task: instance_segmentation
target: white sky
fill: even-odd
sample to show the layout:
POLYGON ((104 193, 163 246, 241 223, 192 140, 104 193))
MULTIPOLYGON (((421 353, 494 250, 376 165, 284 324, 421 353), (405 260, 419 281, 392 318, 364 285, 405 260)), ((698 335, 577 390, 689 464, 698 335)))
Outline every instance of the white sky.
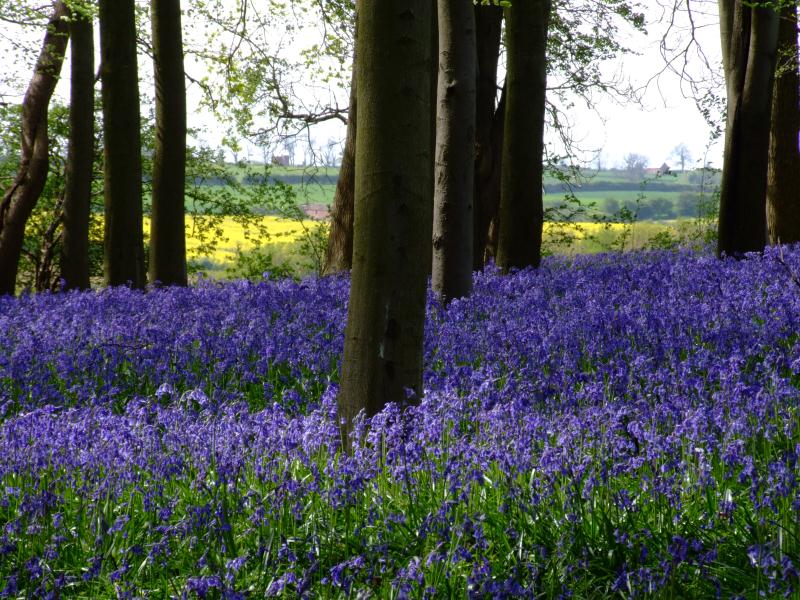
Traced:
MULTIPOLYGON (((568 113, 574 128, 574 135, 583 149, 600 151, 602 164, 606 167, 621 166, 624 156, 631 152, 646 155, 651 166, 658 166, 665 161, 675 167, 676 161, 670 155, 677 145, 683 143, 690 149, 694 167, 708 161, 715 167, 721 167, 721 142, 709 146, 710 130, 693 100, 684 96, 680 79, 675 74, 667 72, 651 83, 642 97, 642 105, 621 105, 611 100, 598 98, 596 110, 592 111, 577 103, 568 113)), ((635 87, 644 86, 665 64, 658 45, 668 23, 657 5, 648 17, 648 37, 637 35, 626 40, 628 46, 640 49, 640 56, 626 56, 603 67, 609 74, 618 73, 635 87)), ((712 67, 719 69, 719 44, 715 10, 716 1, 703 6, 709 14, 694 14, 695 22, 699 24, 697 36, 712 67)), ((5 73, 16 73, 21 86, 15 91, 0 83, 0 100, 11 101, 18 99, 30 75, 28 69, 11 49, 8 41, 0 35, 0 51, 5 57, 0 62, 5 73)), ((207 115, 190 106, 190 126, 197 126, 198 117, 207 130, 202 138, 205 143, 217 144, 223 134, 222 129, 207 115)), ((313 134, 316 145, 323 145, 330 139, 344 139, 344 126, 337 122, 329 122, 316 128, 313 134)), ((65 102, 68 95, 68 61, 57 93, 65 102)), ((249 155, 254 160, 261 160, 261 149, 245 144, 239 158, 249 155)), ((670 44, 675 47, 683 45, 686 40, 678 26, 671 31, 670 44)), ((197 90, 189 87, 190 104, 196 104, 199 97, 197 90)), ((700 61, 694 60, 690 67, 695 75, 702 71, 700 61)), ((586 153, 582 158, 596 165, 596 154, 586 153)), ((658 5, 663 0, 644 0, 649 4, 658 5)), ((298 144, 298 160, 303 154, 302 144, 298 144)), ((148 60, 140 59, 140 67, 144 67, 148 60)))
POLYGON ((679 70, 683 65, 679 50, 688 49, 687 75, 701 81, 715 75, 718 84, 722 83, 721 59, 716 1, 678 0, 679 12, 672 17, 672 0, 645 0, 649 8, 651 4, 655 6, 647 15, 647 36, 633 32, 623 37, 622 44, 640 51, 638 55, 626 55, 604 66, 610 75, 618 73, 636 89, 642 89, 641 105, 630 104, 622 105, 608 98, 600 98, 595 112, 577 105, 572 118, 578 136, 586 148, 600 149, 604 167, 621 166, 623 157, 631 152, 647 156, 650 166, 660 166, 664 161, 674 167, 677 163, 671 155, 677 145, 684 144, 690 149, 693 166, 701 166, 706 163, 722 168, 722 140, 711 143, 711 130, 691 96, 691 86, 672 70, 666 68, 666 57, 679 57, 672 65, 679 70), (691 6, 694 37, 697 43, 693 45, 686 5, 691 6), (660 47, 663 36, 667 33, 664 52, 660 47))

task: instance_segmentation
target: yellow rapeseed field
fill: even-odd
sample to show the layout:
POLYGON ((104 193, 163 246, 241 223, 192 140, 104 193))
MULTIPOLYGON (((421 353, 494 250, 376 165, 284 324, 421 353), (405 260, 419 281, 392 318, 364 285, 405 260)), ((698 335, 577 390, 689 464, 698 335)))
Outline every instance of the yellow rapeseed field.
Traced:
MULTIPOLYGON (((303 236, 305 231, 311 231, 320 224, 310 219, 301 222, 279 218, 274 216, 261 216, 252 218, 253 225, 249 234, 243 225, 230 217, 225 217, 220 221, 222 236, 213 255, 207 257, 218 263, 226 264, 235 258, 237 248, 246 251, 264 244, 290 244, 297 241, 303 236), (256 233, 259 227, 265 228, 268 237, 262 238, 256 233)), ((190 258, 201 258, 197 250, 200 241, 193 235, 196 220, 187 215, 187 253, 190 258)), ((200 216, 198 220, 208 218, 200 216)))
POLYGON ((582 239, 605 232, 609 232, 613 234, 622 234, 629 225, 621 223, 612 223, 606 224, 590 222, 556 223, 550 222, 546 222, 544 226, 543 234, 545 238, 555 235, 561 232, 569 232, 572 237, 577 240, 582 239))
MULTIPOLYGON (((193 236, 194 220, 187 215, 187 252, 190 259, 208 258, 220 265, 230 264, 235 259, 237 247, 245 252, 261 244, 272 245, 288 245, 298 241, 304 234, 304 228, 309 231, 320 225, 320 221, 308 220, 301 223, 272 216, 266 216, 253 218, 266 228, 270 237, 263 239, 253 239, 254 227, 249 238, 244 228, 231 217, 220 218, 221 240, 212 256, 202 256, 198 251, 199 241, 193 236)), ((568 236, 574 240, 570 248, 559 247, 559 252, 579 253, 594 252, 604 249, 593 242, 599 239, 608 244, 624 235, 629 236, 626 245, 639 247, 656 234, 663 231, 675 231, 670 225, 654 223, 637 223, 632 226, 625 223, 609 223, 579 222, 567 224, 547 223, 544 228, 544 242, 554 244, 556 240, 568 236)), ((208 217, 196 217, 203 220, 208 217)))
MULTIPOLYGON (((218 218, 186 215, 187 254, 190 259, 207 258, 221 265, 227 265, 235 258, 237 248, 246 251, 263 244, 290 244, 299 240, 304 234, 304 229, 310 231, 319 225, 319 221, 309 220, 299 221, 283 219, 275 216, 250 217, 251 226, 247 229, 240 222, 229 216, 218 218), (197 231, 203 227, 211 225, 210 218, 217 224, 214 235, 218 232, 220 239, 212 255, 201 254, 198 249, 202 241, 197 237, 197 231), (266 230, 268 237, 262 238, 257 234, 260 227, 266 230), (202 219, 206 223, 199 223, 202 219)), ((144 217, 144 232, 149 234, 150 222, 149 217, 144 217)))
MULTIPOLYGON (((216 217, 186 215, 187 254, 189 259, 213 262, 212 270, 221 272, 234 263, 238 250, 247 251, 266 244, 286 256, 297 255, 296 243, 325 222, 309 219, 301 222, 273 216, 248 217, 249 227, 244 227, 241 221, 230 216, 216 217), (219 237, 213 252, 204 252, 197 234, 205 225, 207 237, 219 237), (213 231, 208 229, 212 218, 214 225, 213 231), (265 231, 266 235, 262 236, 260 231, 265 231)), ((643 247, 655 235, 664 232, 677 233, 679 225, 645 222, 631 224, 580 222, 563 224, 549 222, 544 225, 544 249, 549 252, 575 254, 597 252, 619 247, 619 242, 624 238, 624 249, 643 247)), ((102 216, 93 234, 102 237, 102 216)), ((145 235, 149 235, 150 221, 146 216, 143 223, 145 235)))

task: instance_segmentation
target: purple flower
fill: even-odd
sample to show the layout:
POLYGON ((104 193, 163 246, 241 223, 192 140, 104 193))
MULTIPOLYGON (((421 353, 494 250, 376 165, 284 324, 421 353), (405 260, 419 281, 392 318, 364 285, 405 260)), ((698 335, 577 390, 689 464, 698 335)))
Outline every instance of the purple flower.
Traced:
POLYGON ((191 592, 193 592, 200 598, 206 598, 211 590, 219 590, 223 588, 222 580, 216 575, 211 575, 207 576, 196 576, 187 578, 186 589, 191 592))

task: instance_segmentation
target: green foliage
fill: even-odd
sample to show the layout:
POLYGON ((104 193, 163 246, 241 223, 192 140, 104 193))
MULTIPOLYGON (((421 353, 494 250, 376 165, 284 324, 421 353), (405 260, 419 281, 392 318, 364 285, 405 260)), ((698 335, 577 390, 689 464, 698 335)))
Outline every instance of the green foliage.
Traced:
POLYGON ((309 275, 321 275, 328 238, 329 226, 326 221, 319 221, 310 226, 302 213, 294 217, 287 217, 302 229, 299 239, 292 242, 265 243, 249 250, 244 250, 238 247, 233 262, 225 267, 224 276, 231 279, 247 279, 253 281, 261 281, 268 273, 270 278, 291 278, 297 280, 309 275))
MULTIPOLYGON (((69 109, 66 105, 54 101, 48 113, 49 151, 49 174, 43 191, 27 225, 20 260, 18 279, 18 288, 40 291, 57 289, 60 284, 59 260, 61 249, 62 223, 66 165, 69 109)), ((4 191, 11 184, 18 165, 20 146, 20 105, 0 107, 0 144, 5 149, 0 159, 0 186, 4 191)), ((96 279, 102 278, 102 224, 98 218, 103 212, 102 183, 102 153, 96 150, 94 159, 95 169, 89 229, 95 233, 90 239, 90 276, 96 279)), ((100 148, 98 128, 96 125, 95 148, 100 148)))
POLYGON ((247 279, 251 281, 260 281, 266 277, 275 278, 296 278, 297 273, 294 267, 284 260, 276 259, 275 254, 268 246, 262 246, 246 252, 237 247, 236 256, 233 263, 225 269, 225 275, 232 279, 247 279))
POLYGON ((621 0, 603 0, 596 2, 580 2, 557 0, 553 3, 548 41, 548 73, 559 74, 568 82, 563 86, 549 90, 549 94, 568 103, 568 95, 578 96, 590 104, 592 89, 607 93, 621 92, 602 73, 602 62, 623 53, 633 53, 632 49, 621 44, 620 27, 631 27, 635 30, 644 31, 644 15, 639 1, 621 0))
POLYGON ((19 133, 20 129, 21 106, 0 104, 0 185, 4 190, 12 183, 20 155, 20 144, 19 133))
POLYGON ((190 32, 186 50, 207 67, 207 74, 197 81, 204 93, 204 103, 229 129, 229 142, 239 138, 256 139, 262 146, 273 146, 318 122, 345 117, 347 107, 340 109, 332 99, 337 92, 343 94, 349 84, 354 41, 355 7, 353 0, 334 0, 329 2, 295 1, 288 3, 271 0, 265 4, 244 0, 231 9, 231 4, 218 0, 198 0, 188 9, 187 18, 207 24, 197 39, 190 32), (309 100, 310 87, 331 91, 330 98, 309 100), (276 37, 275 30, 281 30, 281 35, 276 37))
MULTIPOLYGON (((242 253, 230 273, 248 276, 258 269, 271 271, 276 274, 297 276, 311 272, 320 273, 325 250, 326 226, 309 227, 293 187, 270 178, 269 167, 258 168, 242 164, 234 168, 221 160, 219 150, 202 146, 187 148, 187 179, 186 194, 187 214, 195 217, 187 228, 186 236, 199 242, 198 253, 211 256, 224 240, 223 221, 230 216, 242 227, 246 241, 262 247, 271 237, 259 216, 265 214, 274 214, 298 223, 303 229, 302 240, 293 247, 299 253, 299 259, 289 260, 267 267, 264 256, 242 253)), ((68 106, 54 102, 49 111, 50 171, 45 188, 28 223, 20 264, 18 282, 19 288, 40 291, 57 289, 60 284, 59 258, 61 249, 63 202, 68 136, 68 106)), ((95 127, 94 179, 90 220, 90 276, 95 283, 101 282, 103 275, 103 191, 101 127, 99 121, 95 127)), ((20 106, 0 106, 0 186, 5 190, 13 180, 19 157, 20 106)), ((148 215, 150 204, 152 159, 155 132, 151 118, 142 123, 144 212, 148 215)), ((206 265, 194 260, 189 266, 191 272, 203 271, 206 265)), ((145 243, 149 233, 145 230, 145 243)))
POLYGON ((71 11, 80 15, 85 18, 92 18, 96 16, 98 12, 97 4, 96 0, 64 0, 65 4, 69 7, 71 11))

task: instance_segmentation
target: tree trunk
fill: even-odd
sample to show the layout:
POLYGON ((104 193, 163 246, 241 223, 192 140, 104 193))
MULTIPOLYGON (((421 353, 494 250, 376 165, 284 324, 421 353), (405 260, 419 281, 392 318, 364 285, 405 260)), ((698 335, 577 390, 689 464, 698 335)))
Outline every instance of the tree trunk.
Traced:
POLYGON ((536 267, 540 264, 543 221, 542 179, 543 175, 543 142, 546 86, 546 46, 551 0, 530 0, 526 2, 518 2, 506 10, 506 30, 508 57, 507 74, 507 90, 501 180, 501 190, 497 260, 498 265, 505 273, 513 268, 536 267))
POLYGON ((331 222, 323 274, 328 275, 351 270, 353 255, 353 227, 356 143, 357 119, 357 96, 356 57, 354 52, 346 136, 340 169, 330 216, 331 222))
POLYGON ((86 289, 90 288, 89 263, 89 223, 94 151, 94 50, 92 18, 73 10, 71 25, 71 68, 70 127, 63 215, 63 236, 61 250, 61 274, 67 289, 86 289))
POLYGON ((800 135, 800 80, 798 69, 797 7, 787 7, 782 10, 779 29, 779 55, 785 64, 774 84, 772 109, 767 194, 767 218, 770 244, 796 243, 800 241, 800 152, 797 139, 800 135))
POLYGON ((104 141, 105 233, 104 248, 105 283, 110 286, 130 284, 137 289, 145 286, 145 271, 142 226, 142 178, 140 120, 134 0, 99 0, 104 141))
POLYGON ((21 154, 19 166, 14 180, 0 202, 0 295, 14 294, 17 273, 26 224, 44 188, 49 168, 47 123, 49 103, 59 77, 69 36, 68 9, 62 0, 54 2, 53 10, 31 80, 23 100, 21 124, 21 154))
POLYGON ((766 200, 771 104, 778 35, 778 19, 774 10, 767 8, 752 8, 743 5, 742 0, 720 0, 721 41, 727 92, 727 121, 720 195, 720 208, 717 253, 735 256, 751 251, 762 251, 766 243, 766 200))
POLYGON ((180 0, 152 0, 151 9, 154 65, 156 92, 156 134, 153 170, 149 266, 149 278, 151 282, 159 282, 164 285, 187 285, 187 276, 185 228, 186 130, 186 98, 180 0))
POLYGON ((339 400, 339 414, 343 424, 343 442, 347 448, 353 420, 363 409, 371 417, 391 401, 402 404, 419 399, 421 392, 422 360, 427 273, 425 267, 430 262, 432 201, 431 78, 431 3, 426 0, 396 0, 392 2, 372 2, 359 4, 357 49, 358 119, 356 154, 354 246, 352 276, 339 400))
POLYGON ((475 154, 473 207, 474 219, 473 244, 473 270, 482 270, 485 260, 490 223, 498 209, 503 119, 503 107, 497 104, 497 70, 500 51, 503 10, 500 6, 476 4, 474 8, 475 12, 477 59, 475 154))
POLYGON ((485 242, 482 266, 487 260, 496 260, 498 243, 499 216, 501 188, 502 155, 504 139, 505 114, 506 106, 506 87, 504 84, 493 119, 490 140, 491 145, 490 150, 492 154, 492 165, 487 178, 481 185, 481 195, 480 202, 486 212, 488 231, 483 231, 485 242))
POLYGON ((472 0, 438 0, 438 16, 439 66, 438 71, 436 148, 435 152, 432 287, 445 301, 469 295, 472 287, 473 213, 476 96, 476 48, 475 15, 472 0))
MULTIPOLYGON (((430 94, 430 110, 429 121, 431 150, 429 168, 430 198, 433 199, 436 186, 435 182, 436 158, 435 154, 438 106, 437 99, 439 76, 439 36, 437 2, 433 1, 430 23, 430 42, 429 49, 431 53, 430 61, 431 68, 429 72, 430 94)), ((428 276, 432 275, 433 261, 433 241, 432 237, 426 241, 425 270, 428 276)), ((431 200, 430 211, 427 221, 432 227, 434 211, 434 204, 431 200)))

